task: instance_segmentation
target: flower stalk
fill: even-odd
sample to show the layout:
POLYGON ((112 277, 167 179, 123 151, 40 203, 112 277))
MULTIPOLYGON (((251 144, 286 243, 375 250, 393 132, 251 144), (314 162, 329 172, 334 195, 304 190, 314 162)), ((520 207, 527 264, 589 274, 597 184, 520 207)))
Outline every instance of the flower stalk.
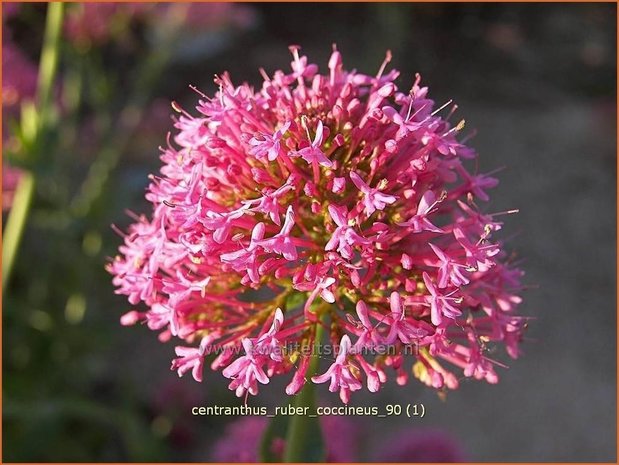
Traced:
MULTIPOLYGON (((307 449, 308 445, 308 433, 321 434, 318 418, 312 418, 301 415, 293 415, 290 420, 286 437, 285 450, 283 460, 286 463, 295 463, 307 461, 308 453, 307 449)), ((323 317, 316 324, 313 354, 308 367, 307 377, 311 376, 317 373, 320 357, 320 347, 323 337, 323 317)), ((309 411, 314 411, 316 406, 315 387, 313 383, 307 383, 296 397, 294 404, 295 407, 309 407, 309 411)))
MULTIPOLYGON (((40 62, 37 95, 36 130, 32 141, 39 141, 48 129, 52 108, 51 94, 57 71, 59 54, 59 47, 63 13, 63 2, 51 2, 48 7, 43 47, 40 62)), ((10 280, 26 224, 36 187, 36 175, 31 171, 25 171, 19 181, 12 206, 3 235, 2 282, 2 289, 5 290, 10 280)), ((33 159, 36 154, 32 153, 28 155, 33 159)), ((40 143, 34 143, 33 147, 39 147, 40 143)))

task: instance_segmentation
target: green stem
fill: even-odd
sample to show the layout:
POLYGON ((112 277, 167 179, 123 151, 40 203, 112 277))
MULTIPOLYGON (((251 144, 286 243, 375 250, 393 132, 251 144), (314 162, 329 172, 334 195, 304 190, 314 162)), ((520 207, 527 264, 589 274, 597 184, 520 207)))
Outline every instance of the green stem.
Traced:
POLYGON ((63 13, 63 3, 59 2, 54 2, 49 4, 46 20, 46 27, 42 52, 40 60, 37 93, 37 104, 39 112, 39 128, 43 127, 47 122, 48 113, 50 108, 53 84, 57 69, 59 50, 59 42, 61 30, 63 13))
MULTIPOLYGON (((49 4, 46 21, 46 28, 40 62, 37 94, 38 112, 35 138, 39 138, 46 127, 50 113, 49 108, 51 104, 51 93, 57 68, 59 44, 63 12, 63 3, 55 2, 49 4)), ((5 290, 11 276, 32 201, 35 192, 36 180, 33 172, 25 172, 21 177, 16 189, 13 203, 3 235, 2 280, 2 289, 5 290)))
MULTIPOLYGON (((317 418, 310 418, 304 415, 293 415, 290 420, 288 431, 286 437, 286 445, 283 458, 283 462, 288 463, 305 461, 307 455, 304 450, 307 446, 308 433, 320 434, 320 429, 317 418), (318 430, 311 431, 311 421, 317 422, 318 430)), ((307 382, 302 390, 295 399, 294 407, 309 407, 309 411, 315 411, 316 406, 315 397, 315 390, 313 382, 307 382)), ((309 378, 317 372, 319 361, 319 346, 322 339, 323 327, 322 322, 316 324, 316 330, 314 344, 314 352, 308 366, 307 377, 309 378)))
POLYGON ((96 160, 91 166, 78 192, 70 203, 70 213, 77 217, 84 217, 89 213, 95 203, 101 196, 110 181, 111 176, 119 161, 120 157, 124 152, 131 141, 143 118, 145 107, 155 86, 173 54, 178 32, 181 28, 184 20, 187 8, 183 6, 169 11, 166 22, 167 27, 161 31, 161 44, 150 52, 137 71, 134 92, 121 112, 116 123, 108 127, 105 140, 114 140, 111 144, 103 148, 98 154, 96 160))
POLYGON ((25 225, 35 188, 35 179, 32 173, 28 172, 24 172, 20 179, 14 195, 13 202, 9 217, 3 235, 2 274, 2 289, 4 291, 9 281, 25 225))

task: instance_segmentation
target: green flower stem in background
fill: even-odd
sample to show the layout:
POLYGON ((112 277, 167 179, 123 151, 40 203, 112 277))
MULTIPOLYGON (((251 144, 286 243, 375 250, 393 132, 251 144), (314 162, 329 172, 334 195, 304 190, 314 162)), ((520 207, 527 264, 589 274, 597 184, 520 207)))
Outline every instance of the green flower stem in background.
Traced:
MULTIPOLYGON (((188 5, 180 4, 169 9, 164 25, 158 32, 157 44, 139 64, 135 72, 135 78, 125 104, 116 117, 110 114, 102 108, 98 109, 99 128, 104 135, 102 139, 109 142, 99 149, 77 191, 69 201, 67 208, 52 215, 54 224, 64 227, 74 220, 83 218, 90 214, 110 184, 113 173, 121 157, 134 137, 142 121, 154 88, 160 80, 163 72, 169 63, 172 57, 188 11, 188 5)), ((79 90, 72 89, 71 101, 65 107, 75 109, 79 104, 79 90)), ((69 74, 64 79, 72 79, 77 87, 80 87, 83 76, 79 73, 69 74)), ((71 133, 70 121, 65 120, 66 139, 74 141, 75 133, 71 133)))
POLYGON ((59 42, 62 25, 63 11, 63 2, 54 2, 49 4, 46 21, 46 27, 43 46, 40 61, 37 92, 37 101, 39 116, 39 128, 43 128, 47 121, 49 115, 52 91, 57 70, 59 51, 59 42))
POLYGON ((111 174, 117 165, 121 155, 132 139, 136 130, 141 122, 150 96, 162 73, 172 57, 177 40, 177 36, 183 25, 187 14, 187 5, 180 5, 168 11, 168 21, 163 22, 168 26, 160 31, 159 44, 141 64, 136 73, 137 77, 132 95, 121 112, 116 123, 108 126, 106 139, 115 141, 101 149, 89 170, 75 197, 71 200, 70 213, 76 217, 83 217, 89 213, 93 205, 100 197, 108 183, 111 174))
POLYGON ((3 235, 2 276, 2 289, 4 291, 8 283, 26 221, 35 188, 35 182, 34 175, 30 172, 24 172, 21 177, 15 191, 12 206, 3 235))
MULTIPOLYGON (((302 415, 293 415, 290 420, 286 436, 285 449, 283 461, 287 463, 296 462, 307 462, 309 457, 315 452, 321 454, 325 451, 307 451, 308 447, 312 447, 311 443, 315 441, 322 442, 320 437, 321 433, 319 421, 316 417, 312 418, 302 415)), ((315 411, 316 406, 315 397, 315 386, 311 381, 306 383, 303 389, 296 397, 294 407, 309 407, 309 411, 315 411)), ((314 353, 308 367, 307 374, 308 378, 316 374, 319 363, 319 346, 321 343, 323 331, 323 323, 322 321, 316 325, 316 331, 314 345, 314 353)))
MULTIPOLYGON (((63 14, 63 4, 59 2, 49 3, 46 21, 46 28, 40 62, 37 95, 37 121, 34 139, 38 139, 47 127, 51 111, 51 93, 57 69, 59 50, 59 43, 63 14)), ((35 175, 31 172, 25 172, 21 178, 16 189, 14 200, 3 235, 2 280, 2 289, 5 290, 10 278, 26 223, 36 185, 35 175)))

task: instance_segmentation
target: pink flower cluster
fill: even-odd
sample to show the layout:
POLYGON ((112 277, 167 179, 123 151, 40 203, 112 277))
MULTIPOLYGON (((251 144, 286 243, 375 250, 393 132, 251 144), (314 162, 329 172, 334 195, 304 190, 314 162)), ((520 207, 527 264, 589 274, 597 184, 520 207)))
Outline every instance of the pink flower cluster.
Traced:
POLYGON ((199 382, 208 355, 216 353, 210 368, 221 370, 238 396, 253 395, 274 376, 293 372, 285 392, 296 395, 306 382, 325 383, 347 403, 351 392, 364 388, 376 393, 391 375, 403 386, 411 374, 435 389, 457 388, 461 376, 497 383, 496 361, 489 357, 491 343, 503 343, 510 357, 517 358, 526 320, 517 314, 521 274, 493 236, 501 227, 495 215, 480 212, 475 202, 488 200, 487 190, 497 185, 497 179, 470 171, 464 166, 477 156, 459 137, 465 123, 450 124, 456 106, 435 108, 417 76, 411 89, 402 93, 395 84, 398 71, 385 72, 390 53, 375 76, 344 70, 340 53, 334 47, 325 76, 292 46, 292 72, 276 71, 271 78, 263 71, 264 82, 258 91, 246 84, 234 86, 227 74, 215 79, 220 89, 212 99, 202 94, 194 116, 173 103, 178 115, 175 135, 162 150, 161 175, 152 177, 146 198, 153 204, 152 219, 136 216, 117 257, 108 265, 119 294, 127 295, 132 305, 145 304, 147 311, 132 310, 121 318, 124 325, 143 321, 165 341, 175 337, 183 341, 171 366, 181 375, 189 370, 199 382), (316 346, 332 363, 322 374, 307 373, 313 353, 317 331, 322 325, 333 350, 327 357, 324 346, 316 346))

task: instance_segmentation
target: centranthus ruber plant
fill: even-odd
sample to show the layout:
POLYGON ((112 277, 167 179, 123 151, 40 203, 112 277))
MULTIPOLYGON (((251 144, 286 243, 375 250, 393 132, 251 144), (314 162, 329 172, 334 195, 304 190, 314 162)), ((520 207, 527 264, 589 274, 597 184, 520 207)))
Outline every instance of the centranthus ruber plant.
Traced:
POLYGON ((395 83, 397 70, 386 71, 390 53, 375 76, 344 70, 340 53, 334 48, 325 75, 293 46, 292 72, 276 71, 271 78, 261 69, 264 81, 258 91, 246 83, 236 87, 226 73, 215 80, 220 89, 212 98, 202 94, 193 115, 173 103, 177 116, 174 135, 161 150, 162 174, 152 176, 146 199, 153 204, 152 217, 136 216, 116 257, 108 266, 119 294, 125 294, 132 305, 143 303, 147 310, 131 310, 121 318, 124 326, 141 322, 160 333, 160 340, 180 339, 171 368, 181 375, 190 371, 201 382, 207 355, 216 354, 209 366, 222 372, 238 396, 254 395, 276 375, 289 376, 286 394, 297 394, 307 382, 325 383, 347 403, 352 392, 366 388, 375 393, 392 375, 400 386, 406 384, 410 373, 433 389, 457 388, 462 376, 493 383, 498 379, 488 346, 502 342, 510 356, 516 359, 526 320, 515 313, 520 297, 522 272, 514 267, 494 233, 502 227, 494 214, 481 213, 477 203, 488 200, 487 190, 498 184, 496 178, 470 171, 477 154, 460 137, 465 122, 451 123, 456 106, 435 106, 417 75, 410 90, 400 91, 395 83), (310 361, 320 350, 331 365, 316 373, 310 361), (331 344, 317 340, 323 332, 331 344))

